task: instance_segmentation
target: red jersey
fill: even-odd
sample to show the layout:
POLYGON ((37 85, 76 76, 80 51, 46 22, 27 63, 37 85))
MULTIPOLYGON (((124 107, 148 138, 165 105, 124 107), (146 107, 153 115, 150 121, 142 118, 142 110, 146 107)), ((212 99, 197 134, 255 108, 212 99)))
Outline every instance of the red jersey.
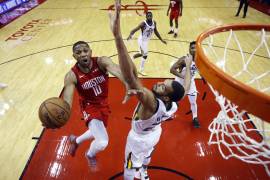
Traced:
POLYGON ((171 6, 171 11, 178 11, 179 13, 180 6, 180 2, 176 0, 170 0, 171 6))
POLYGON ((77 63, 72 67, 72 71, 76 74, 77 82, 76 86, 80 96, 81 100, 83 103, 89 103, 93 105, 108 105, 108 73, 104 73, 99 67, 97 63, 97 57, 91 57, 92 62, 92 66, 90 72, 88 73, 83 73, 79 68, 77 64, 77 63))

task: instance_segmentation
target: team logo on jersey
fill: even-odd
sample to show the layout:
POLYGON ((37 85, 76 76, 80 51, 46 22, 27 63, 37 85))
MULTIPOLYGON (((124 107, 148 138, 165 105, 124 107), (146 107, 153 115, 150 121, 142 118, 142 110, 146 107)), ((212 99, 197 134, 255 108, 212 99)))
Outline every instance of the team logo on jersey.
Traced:
MULTIPOLYGON (((164 8, 159 8, 165 6, 167 7, 167 5, 165 5, 147 4, 143 1, 141 0, 137 0, 139 1, 136 1, 134 5, 132 4, 127 4, 125 5, 121 4, 121 11, 135 11, 137 15, 142 16, 145 14, 147 13, 145 12, 156 10, 160 10, 164 8)), ((108 8, 104 9, 99 9, 102 10, 106 10, 108 11, 113 10, 115 9, 114 4, 112 6, 111 4, 108 8)))
POLYGON ((93 87, 97 86, 102 83, 105 82, 105 79, 103 75, 96 77, 89 80, 82 84, 82 88, 86 90, 87 89, 93 88, 93 87))

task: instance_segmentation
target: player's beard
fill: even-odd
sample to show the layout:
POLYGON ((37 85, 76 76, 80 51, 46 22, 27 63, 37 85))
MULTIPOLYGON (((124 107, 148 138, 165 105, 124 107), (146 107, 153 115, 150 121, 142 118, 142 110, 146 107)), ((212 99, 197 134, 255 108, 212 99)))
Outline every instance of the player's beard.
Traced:
POLYGON ((152 91, 154 95, 156 98, 160 98, 161 96, 154 90, 155 86, 155 84, 152 88, 152 91))

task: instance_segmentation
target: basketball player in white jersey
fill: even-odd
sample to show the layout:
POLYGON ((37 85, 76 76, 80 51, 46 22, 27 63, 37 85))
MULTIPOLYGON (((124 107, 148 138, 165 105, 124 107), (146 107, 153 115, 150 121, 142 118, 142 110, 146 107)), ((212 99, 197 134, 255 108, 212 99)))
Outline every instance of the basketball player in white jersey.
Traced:
MULTIPOLYGON (((197 102, 196 104, 197 96, 197 91, 195 81, 195 75, 198 70, 195 64, 195 58, 196 46, 196 42, 194 41, 190 43, 189 50, 190 56, 192 56, 192 61, 190 69, 191 79, 190 88, 188 93, 187 93, 191 107, 192 114, 193 118, 193 125, 195 128, 199 128, 200 126, 199 121, 197 115, 197 102)), ((170 70, 171 73, 176 76, 175 79, 177 81, 181 84, 183 84, 187 68, 184 62, 186 57, 187 56, 182 56, 184 57, 179 58, 177 62, 174 63, 170 70)))
POLYGON ((120 12, 121 6, 119 0, 116 0, 116 11, 115 15, 110 14, 111 26, 112 31, 115 38, 115 42, 118 52, 118 56, 120 68, 123 77, 129 88, 137 91, 136 97, 139 101, 134 113, 132 122, 132 126, 127 138, 125 153, 124 178, 126 180, 132 180, 136 177, 142 179, 148 179, 146 168, 150 162, 151 154, 153 151, 155 146, 158 142, 161 134, 161 123, 172 116, 176 112, 177 108, 176 102, 182 99, 189 88, 190 84, 190 72, 191 56, 187 56, 186 60, 187 68, 187 72, 185 78, 185 82, 183 86, 179 83, 175 81, 167 79, 163 82, 159 82, 153 86, 152 90, 143 87, 138 77, 136 68, 129 55, 123 40, 120 28, 120 12))
POLYGON ((146 15, 146 20, 139 24, 136 28, 131 31, 129 36, 126 40, 130 40, 134 34, 136 32, 140 29, 141 29, 141 33, 138 39, 138 44, 140 49, 140 53, 135 54, 133 57, 134 59, 140 57, 142 57, 140 67, 139 73, 144 76, 148 75, 145 73, 144 72, 144 65, 146 61, 148 54, 148 43, 152 36, 153 32, 154 32, 156 36, 160 39, 162 43, 166 44, 166 41, 163 40, 160 35, 157 29, 157 24, 153 19, 153 17, 152 12, 147 12, 146 15))

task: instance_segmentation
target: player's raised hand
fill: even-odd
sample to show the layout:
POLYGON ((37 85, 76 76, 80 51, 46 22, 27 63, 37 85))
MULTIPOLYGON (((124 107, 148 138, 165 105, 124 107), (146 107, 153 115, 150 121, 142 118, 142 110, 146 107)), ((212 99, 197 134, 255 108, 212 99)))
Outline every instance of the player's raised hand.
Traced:
POLYGON ((122 100, 122 104, 124 104, 129 100, 131 96, 136 95, 142 94, 146 93, 142 90, 134 89, 128 89, 126 92, 126 94, 123 101, 122 100))
POLYGON ((191 54, 187 54, 187 56, 185 58, 185 62, 187 67, 189 67, 191 64, 193 57, 191 54))
POLYGON ((109 11, 110 25, 111 30, 114 35, 115 36, 119 36, 121 34, 120 29, 120 16, 121 4, 121 0, 115 0, 115 12, 109 11))

